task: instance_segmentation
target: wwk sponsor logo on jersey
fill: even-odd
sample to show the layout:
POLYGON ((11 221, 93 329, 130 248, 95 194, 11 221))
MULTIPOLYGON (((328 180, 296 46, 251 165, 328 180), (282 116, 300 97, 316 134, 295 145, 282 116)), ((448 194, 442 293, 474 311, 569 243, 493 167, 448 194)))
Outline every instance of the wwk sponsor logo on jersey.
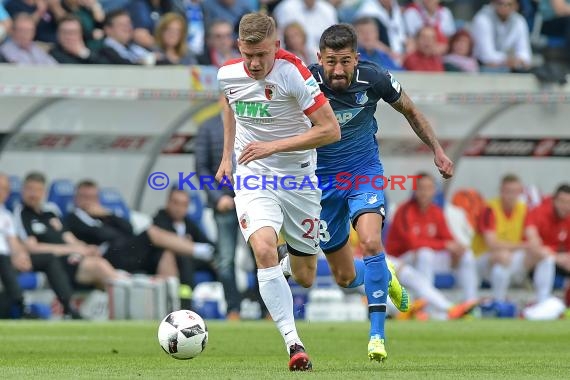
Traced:
POLYGON ((260 102, 256 102, 236 101, 234 110, 235 114, 239 116, 243 116, 255 118, 270 117, 272 116, 268 110, 270 104, 260 102))

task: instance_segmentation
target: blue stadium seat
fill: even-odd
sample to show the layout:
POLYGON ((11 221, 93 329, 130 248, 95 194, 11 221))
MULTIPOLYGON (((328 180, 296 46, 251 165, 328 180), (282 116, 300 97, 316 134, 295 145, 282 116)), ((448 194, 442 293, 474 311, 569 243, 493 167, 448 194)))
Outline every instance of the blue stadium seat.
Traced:
POLYGON ((9 177, 10 189, 10 193, 7 199, 5 204, 6 208, 10 211, 14 211, 14 206, 21 202, 21 192, 22 182, 19 177, 14 175, 10 175, 9 177))
POLYGON ((453 274, 451 273, 440 273, 435 275, 435 277, 434 286, 439 289, 450 289, 454 287, 455 283, 455 278, 453 274))
POLYGON ((199 270, 194 272, 194 281, 195 285, 197 285, 204 282, 211 282, 216 281, 215 275, 210 271, 206 270, 199 270))
POLYGON ((48 194, 48 202, 51 202, 58 206, 61 212, 62 217, 64 217, 72 210, 73 206, 74 191, 75 187, 72 181, 68 179, 57 179, 52 181, 48 194))
POLYGON ((565 277, 560 275, 556 275, 555 278, 553 288, 556 290, 564 289, 565 277))
POLYGON ((108 187, 100 189, 99 195, 100 201, 102 206, 112 211, 115 215, 129 220, 130 216, 130 212, 129 208, 126 203, 121 194, 117 189, 108 187))
POLYGON ((202 219, 205 205, 201 197, 199 192, 195 190, 188 190, 190 198, 190 203, 189 208, 187 214, 190 219, 199 226, 202 227, 202 219))

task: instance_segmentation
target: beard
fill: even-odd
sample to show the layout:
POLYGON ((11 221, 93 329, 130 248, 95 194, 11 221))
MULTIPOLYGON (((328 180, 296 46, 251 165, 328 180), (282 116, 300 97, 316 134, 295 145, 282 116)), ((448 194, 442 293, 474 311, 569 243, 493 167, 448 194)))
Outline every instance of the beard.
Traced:
POLYGON ((329 75, 329 84, 331 88, 332 89, 336 91, 343 91, 347 89, 349 87, 350 83, 350 79, 346 76, 331 75, 330 77, 329 75))

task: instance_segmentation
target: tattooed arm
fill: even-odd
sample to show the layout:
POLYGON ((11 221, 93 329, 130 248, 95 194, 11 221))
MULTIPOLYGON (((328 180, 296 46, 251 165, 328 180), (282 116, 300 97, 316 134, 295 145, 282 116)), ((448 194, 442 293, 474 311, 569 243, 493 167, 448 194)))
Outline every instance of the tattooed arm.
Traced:
POLYGON ((407 120, 415 133, 434 153, 434 163, 444 178, 450 178, 453 174, 453 162, 448 158, 436 137, 435 133, 424 115, 416 106, 406 93, 402 90, 401 95, 398 100, 390 104, 393 108, 402 114, 407 120))

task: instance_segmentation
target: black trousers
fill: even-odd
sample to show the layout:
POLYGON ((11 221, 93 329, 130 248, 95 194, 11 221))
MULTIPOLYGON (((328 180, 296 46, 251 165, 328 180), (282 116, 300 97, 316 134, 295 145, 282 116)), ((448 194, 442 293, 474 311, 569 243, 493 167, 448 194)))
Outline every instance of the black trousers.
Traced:
POLYGON ((5 289, 7 295, 11 302, 20 304, 23 303, 23 295, 22 290, 18 282, 16 269, 12 265, 10 256, 4 255, 0 255, 0 279, 5 289))

